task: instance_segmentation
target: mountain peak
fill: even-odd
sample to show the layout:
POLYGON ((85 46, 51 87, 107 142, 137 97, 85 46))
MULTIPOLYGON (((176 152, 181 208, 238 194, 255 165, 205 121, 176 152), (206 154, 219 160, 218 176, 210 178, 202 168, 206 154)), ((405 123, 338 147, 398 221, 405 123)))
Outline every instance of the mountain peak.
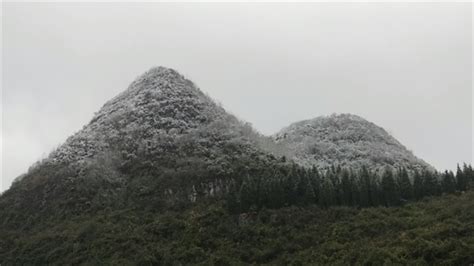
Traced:
POLYGON ((166 67, 162 66, 155 66, 153 67, 152 67, 147 71, 143 74, 151 73, 164 74, 169 74, 180 75, 177 71, 171 68, 166 67))
POLYGON ((275 140, 280 143, 288 146, 294 156, 295 161, 307 166, 314 165, 324 169, 329 167, 333 164, 358 168, 364 165, 377 170, 383 170, 386 166, 399 167, 405 167, 413 169, 432 168, 428 164, 414 156, 412 152, 407 149, 397 140, 381 127, 357 115, 345 113, 343 114, 334 114, 327 116, 322 116, 307 120, 300 121, 292 124, 282 130, 274 136, 275 140))
POLYGON ((215 104, 213 100, 207 96, 189 80, 173 69, 159 66, 152 68, 134 80, 127 89, 106 103, 95 115, 89 124, 72 136, 61 146, 51 154, 50 158, 55 161, 68 162, 75 162, 94 156, 100 152, 112 149, 118 145, 132 151, 137 149, 141 142, 154 142, 156 138, 178 134, 184 134, 193 128, 197 128, 201 125, 209 123, 227 115, 224 109, 215 104))
POLYGON ((335 119, 347 119, 363 121, 368 121, 360 116, 350 113, 334 113, 328 117, 335 119))
MULTIPOLYGON (((129 97, 129 94, 137 94, 135 93, 150 91, 150 92, 157 91, 168 91, 168 93, 171 93, 176 96, 180 93, 186 94, 192 91, 195 93, 201 94, 200 90, 189 80, 182 75, 174 69, 168 68, 161 66, 153 67, 136 78, 124 92, 116 97, 117 98, 121 99, 125 97, 129 97)), ((112 101, 116 99, 114 98, 112 101)))
POLYGON ((138 81, 145 80, 165 80, 170 82, 178 80, 183 80, 185 79, 183 75, 182 75, 174 69, 161 66, 151 67, 148 71, 139 76, 138 81))

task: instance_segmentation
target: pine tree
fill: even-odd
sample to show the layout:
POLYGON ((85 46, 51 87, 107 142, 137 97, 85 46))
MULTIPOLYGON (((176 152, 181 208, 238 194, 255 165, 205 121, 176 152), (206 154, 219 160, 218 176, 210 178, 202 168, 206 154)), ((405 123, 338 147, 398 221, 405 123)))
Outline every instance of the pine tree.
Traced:
POLYGON ((333 182, 330 181, 329 178, 324 178, 322 181, 321 192, 320 201, 320 205, 323 207, 328 207, 334 205, 335 205, 336 201, 335 200, 335 194, 333 182))
POLYGON ((241 211, 240 208, 241 207, 240 205, 239 190, 238 190, 236 185, 235 182, 232 182, 229 187, 229 189, 225 199, 226 201, 226 205, 230 212, 237 213, 241 211))
POLYGON ((310 179, 310 174, 311 173, 307 172, 304 177, 306 186, 305 193, 303 199, 303 204, 306 205, 315 203, 316 199, 316 197, 312 183, 310 179))
POLYGON ((352 187, 353 205, 358 206, 360 206, 360 198, 359 183, 357 182, 358 178, 357 174, 351 168, 350 173, 350 179, 352 184, 351 189, 352 187))
POLYGON ((454 193, 456 189, 456 183, 454 173, 451 171, 445 171, 445 172, 442 177, 442 191, 446 193, 454 193))
POLYGON ((386 168, 386 169, 382 177, 381 184, 381 188, 383 195, 382 195, 385 206, 392 206, 398 204, 398 200, 397 193, 396 184, 394 179, 392 170, 390 168, 386 168))
POLYGON ((302 174, 301 172, 297 179, 296 190, 296 198, 297 196, 296 202, 299 204, 304 205, 308 204, 314 200, 314 193, 306 175, 307 174, 303 172, 302 174))
POLYGON ((467 181, 463 171, 461 169, 458 163, 457 167, 456 176, 456 186, 457 190, 461 191, 465 191, 467 186, 467 181))
POLYGON ((409 175, 407 170, 403 166, 398 172, 398 179, 397 177, 398 183, 398 190, 400 194, 401 199, 405 201, 410 200, 413 198, 413 187, 410 181, 409 175))
POLYGON ((415 199, 418 200, 424 197, 425 196, 424 194, 423 181, 422 177, 418 171, 416 170, 415 169, 413 185, 414 195, 415 199))
POLYGON ((321 176, 319 172, 316 167, 313 166, 310 171, 310 180, 311 186, 313 190, 314 199, 314 203, 319 203, 321 184, 321 176))
POLYGON ((424 195, 427 196, 431 196, 438 195, 440 190, 439 188, 439 184, 438 179, 436 174, 428 170, 424 170, 426 171, 423 171, 423 181, 424 195))
POLYGON ((297 188, 298 180, 298 173, 296 165, 293 165, 287 175, 285 179, 284 185, 284 189, 286 198, 285 203, 289 205, 291 205, 295 204, 298 200, 297 188))
POLYGON ((471 165, 467 165, 466 163, 463 163, 463 173, 465 184, 465 190, 466 190, 472 187, 472 183, 474 183, 474 179, 472 167, 471 165))
POLYGON ((253 197, 251 189, 249 182, 247 177, 247 179, 243 181, 240 188, 239 193, 240 210, 241 212, 248 211, 255 202, 254 203, 253 197))
POLYGON ((467 167, 468 174, 467 175, 469 178, 470 182, 474 184, 474 171, 472 167, 473 166, 469 164, 467 167))
POLYGON ((333 170, 327 173, 326 174, 326 178, 330 180, 333 186, 334 194, 334 204, 337 205, 341 205, 342 203, 342 191, 340 179, 338 175, 339 170, 339 166, 337 169, 333 164, 332 169, 333 170))
POLYGON ((342 172, 341 184, 342 192, 342 202, 344 205, 351 206, 353 205, 353 186, 351 178, 350 173, 346 168, 342 172))
POLYGON ((270 199, 272 192, 272 187, 271 187, 273 172, 269 169, 265 169, 261 175, 260 184, 259 206, 263 206, 267 207, 271 204, 270 199))
POLYGON ((374 194, 373 196, 374 191, 372 183, 372 178, 367 168, 368 167, 363 166, 360 171, 358 181, 359 185, 360 197, 359 195, 360 201, 360 205, 364 207, 373 206, 374 206, 373 198, 374 194))
POLYGON ((469 174, 467 174, 471 183, 474 183, 474 171, 472 165, 469 164, 467 167, 468 173, 469 174))
POLYGON ((273 186, 272 201, 273 206, 279 207, 283 207, 287 201, 286 200, 285 188, 286 176, 284 172, 280 170, 281 171, 276 171, 274 178, 274 181, 272 182, 273 186))

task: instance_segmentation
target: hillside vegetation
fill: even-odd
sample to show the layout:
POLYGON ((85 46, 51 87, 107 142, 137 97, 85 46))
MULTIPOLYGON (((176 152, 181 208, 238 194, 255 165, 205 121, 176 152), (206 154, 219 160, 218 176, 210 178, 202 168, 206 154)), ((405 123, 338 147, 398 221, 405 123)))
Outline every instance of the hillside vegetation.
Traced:
POLYGON ((224 265, 268 264, 272 265, 345 264, 468 264, 473 262, 473 205, 474 169, 469 165, 458 166, 456 172, 438 172, 415 156, 382 129, 352 114, 296 123, 275 138, 266 137, 253 130, 251 126, 228 113, 190 81, 172 69, 158 67, 150 70, 136 79, 124 92, 106 103, 86 126, 72 136, 46 159, 34 165, 6 191, 0 195, 0 265, 130 265, 187 265, 191 264, 224 265))
MULTIPOLYGON (((474 212, 473 171, 471 166, 464 165, 455 175, 449 172, 439 176, 454 182, 438 181, 435 175, 420 176, 421 190, 413 190, 411 204, 401 200, 400 187, 396 181, 392 190, 384 179, 394 177, 383 175, 379 192, 372 194, 372 203, 366 207, 355 201, 346 201, 351 190, 345 191, 342 180, 336 174, 333 178, 339 182, 341 190, 322 187, 317 197, 310 198, 299 182, 305 175, 290 176, 287 183, 260 184, 243 180, 239 190, 230 189, 224 197, 208 196, 194 202, 176 197, 173 204, 165 204, 160 194, 143 195, 133 190, 128 191, 129 197, 115 204, 97 206, 93 204, 104 203, 104 198, 94 203, 64 201, 60 196, 54 201, 58 210, 52 212, 48 209, 15 208, 2 205, 0 235, 0 263, 8 265, 27 264, 164 265, 244 265, 252 263, 275 265, 338 264, 363 264, 368 265, 399 264, 430 265, 434 264, 467 265, 474 261, 474 212), (274 188, 279 194, 268 194, 268 188, 274 188)), ((291 164, 286 169, 290 174, 305 173, 303 169, 291 164)), ((95 188, 84 189, 82 199, 89 200, 95 188)), ((322 175, 323 183, 331 182, 328 176, 322 175)), ((371 195, 368 190, 361 190, 359 195, 371 195)))
POLYGON ((349 264, 381 265, 385 264, 440 265, 467 265, 474 262, 474 192, 469 192, 430 198, 400 207, 383 207, 360 209, 345 207, 334 207, 322 209, 313 205, 302 208, 295 206, 272 210, 265 209, 239 214, 232 214, 220 203, 200 204, 184 211, 157 212, 128 209, 117 211, 105 211, 92 215, 85 214, 66 221, 50 220, 41 230, 25 231, 6 231, 0 228, 0 258, 2 265, 39 264, 151 265, 183 265, 190 264, 213 265, 243 265, 255 263, 272 265, 349 264))

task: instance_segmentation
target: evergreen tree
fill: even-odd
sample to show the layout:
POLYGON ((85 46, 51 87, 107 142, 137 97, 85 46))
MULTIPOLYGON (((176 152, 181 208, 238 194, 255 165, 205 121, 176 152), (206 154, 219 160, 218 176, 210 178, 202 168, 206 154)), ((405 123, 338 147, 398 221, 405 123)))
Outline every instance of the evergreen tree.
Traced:
POLYGON ((307 173, 304 178, 305 178, 306 187, 305 192, 303 199, 303 204, 305 205, 312 204, 316 202, 316 196, 312 183, 311 184, 309 173, 307 173))
POLYGON ((313 166, 310 171, 310 180, 311 186, 313 190, 314 199, 314 203, 319 203, 321 184, 321 177, 319 172, 316 167, 313 166))
POLYGON ((283 171, 279 170, 281 171, 276 171, 274 179, 273 183, 272 181, 273 186, 272 201, 273 205, 279 207, 283 207, 286 202, 285 191, 284 189, 285 185, 286 177, 283 171))
POLYGON ((229 190, 227 194, 225 199, 226 201, 226 205, 230 212, 235 213, 241 212, 241 208, 239 194, 239 190, 238 190, 236 185, 235 182, 232 182, 229 187, 229 190))
POLYGON ((467 187, 467 181, 463 171, 461 169, 458 163, 457 167, 456 176, 456 181, 457 187, 456 185, 457 190, 461 191, 465 191, 467 187))
POLYGON ((400 194, 401 199, 405 201, 410 200, 413 198, 413 187, 410 181, 409 175, 407 170, 405 169, 407 168, 401 168, 398 172, 398 190, 400 194))
POLYGON ((287 175, 285 179, 284 185, 285 197, 286 198, 285 203, 289 205, 295 204, 296 203, 298 199, 297 190, 297 184, 298 172, 296 166, 297 165, 293 165, 287 175))
POLYGON ((471 183, 474 183, 474 171, 472 165, 469 164, 467 167, 468 172, 468 176, 471 183))
POLYGON ((335 194, 333 182, 330 181, 329 178, 324 178, 322 181, 320 201, 321 206, 326 208, 335 204, 336 202, 335 198, 335 194))
POLYGON ((330 180, 332 184, 334 195, 334 204, 337 205, 341 205, 342 203, 342 190, 339 176, 338 175, 339 168, 337 168, 333 165, 331 168, 332 170, 326 174, 326 178, 330 180))
POLYGON ((473 170, 471 165, 467 165, 466 163, 463 163, 463 173, 465 184, 465 190, 466 190, 473 187, 472 186, 474 183, 474 179, 473 170))
POLYGON ((270 199, 272 192, 272 180, 273 172, 269 169, 265 169, 262 175, 262 177, 260 181, 260 185, 259 206, 265 206, 267 207, 271 204, 270 199))
POLYGON ((353 186, 351 178, 350 173, 346 168, 342 172, 341 184, 342 192, 342 203, 345 205, 349 206, 353 205, 353 186))
POLYGON ((440 190, 439 188, 439 184, 438 179, 436 174, 428 170, 424 170, 426 171, 423 171, 423 183, 424 195, 427 196, 431 196, 438 195, 440 190))
POLYGON ((356 173, 357 172, 352 171, 352 168, 350 171, 350 178, 352 186, 351 185, 352 191, 353 201, 353 205, 358 206, 360 206, 360 198, 359 183, 356 181, 359 179, 356 173))
POLYGON ((415 199, 418 200, 424 197, 425 196, 424 194, 423 181, 422 177, 418 171, 416 170, 415 169, 413 185, 414 195, 415 199))
POLYGON ((377 206, 386 204, 385 203, 385 198, 381 182, 381 178, 379 178, 374 172, 373 177, 372 183, 373 191, 373 198, 372 196, 373 205, 371 206, 377 206))
POLYGON ((454 173, 451 171, 445 171, 445 172, 442 177, 442 191, 446 193, 451 193, 455 192, 456 188, 456 183, 454 173))
POLYGON ((253 192, 251 189, 248 178, 246 178, 242 183, 239 192, 240 211, 242 212, 244 211, 248 211, 255 202, 253 192))
POLYGON ((390 168, 386 168, 386 169, 382 177, 381 184, 381 188, 383 195, 382 195, 385 206, 392 206, 398 204, 398 200, 397 193, 396 185, 393 174, 392 170, 390 168))
POLYGON ((297 179, 296 189, 297 203, 301 204, 302 205, 306 205, 312 202, 314 202, 314 192, 310 182, 309 181, 306 171, 301 171, 297 179))
POLYGON ((359 185, 360 197, 359 195, 360 201, 360 205, 364 207, 373 206, 374 204, 373 199, 374 189, 372 183, 372 179, 367 167, 363 166, 361 169, 358 180, 359 185))

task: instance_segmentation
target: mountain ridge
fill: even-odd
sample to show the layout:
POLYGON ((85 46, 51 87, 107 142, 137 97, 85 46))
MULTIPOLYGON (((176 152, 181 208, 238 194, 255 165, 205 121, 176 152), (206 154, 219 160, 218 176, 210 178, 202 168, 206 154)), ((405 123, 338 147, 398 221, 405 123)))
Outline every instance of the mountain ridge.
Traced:
MULTIPOLYGON (((129 153, 124 155, 133 157, 137 151, 160 149, 163 153, 167 149, 161 146, 162 142, 177 138, 213 124, 220 124, 220 130, 228 131, 230 130, 239 131, 238 135, 245 137, 255 148, 278 157, 284 156, 305 167, 316 166, 322 169, 327 169, 330 164, 339 164, 343 166, 354 166, 359 167, 363 163, 371 167, 374 158, 355 164, 329 156, 325 158, 308 158, 311 154, 306 151, 307 141, 314 145, 314 132, 309 135, 304 128, 316 124, 312 130, 319 130, 318 125, 326 124, 325 120, 338 119, 346 120, 353 124, 362 124, 369 131, 377 131, 372 135, 378 140, 397 148, 408 156, 407 162, 395 164, 395 167, 402 166, 409 166, 413 163, 418 165, 417 170, 425 167, 435 169, 417 158, 400 143, 382 128, 357 115, 351 114, 343 114, 317 117, 296 122, 289 125, 273 135, 265 136, 254 130, 250 125, 230 114, 221 106, 215 103, 213 99, 206 95, 191 81, 173 69, 160 66, 152 68, 140 75, 122 92, 105 103, 89 122, 80 130, 72 135, 43 161, 36 164, 33 168, 43 164, 56 164, 61 163, 81 166, 97 156, 105 156, 109 153, 129 153), (283 140, 284 134, 293 136, 292 141, 283 140), (299 130, 296 135, 291 135, 295 130, 299 130)), ((381 169, 383 165, 394 165, 389 160, 385 163, 376 163, 376 167, 381 169)), ((338 133, 338 123, 328 121, 336 128, 329 131, 338 133)), ((364 138, 364 132, 354 131, 359 138, 364 138)), ((26 175, 22 175, 15 180, 20 180, 26 175)), ((364 146, 355 147, 361 151, 364 146)), ((328 145, 326 138, 323 144, 328 145)), ((389 157, 383 154, 379 157, 389 157)), ((322 139, 317 137, 317 142, 322 139)))

